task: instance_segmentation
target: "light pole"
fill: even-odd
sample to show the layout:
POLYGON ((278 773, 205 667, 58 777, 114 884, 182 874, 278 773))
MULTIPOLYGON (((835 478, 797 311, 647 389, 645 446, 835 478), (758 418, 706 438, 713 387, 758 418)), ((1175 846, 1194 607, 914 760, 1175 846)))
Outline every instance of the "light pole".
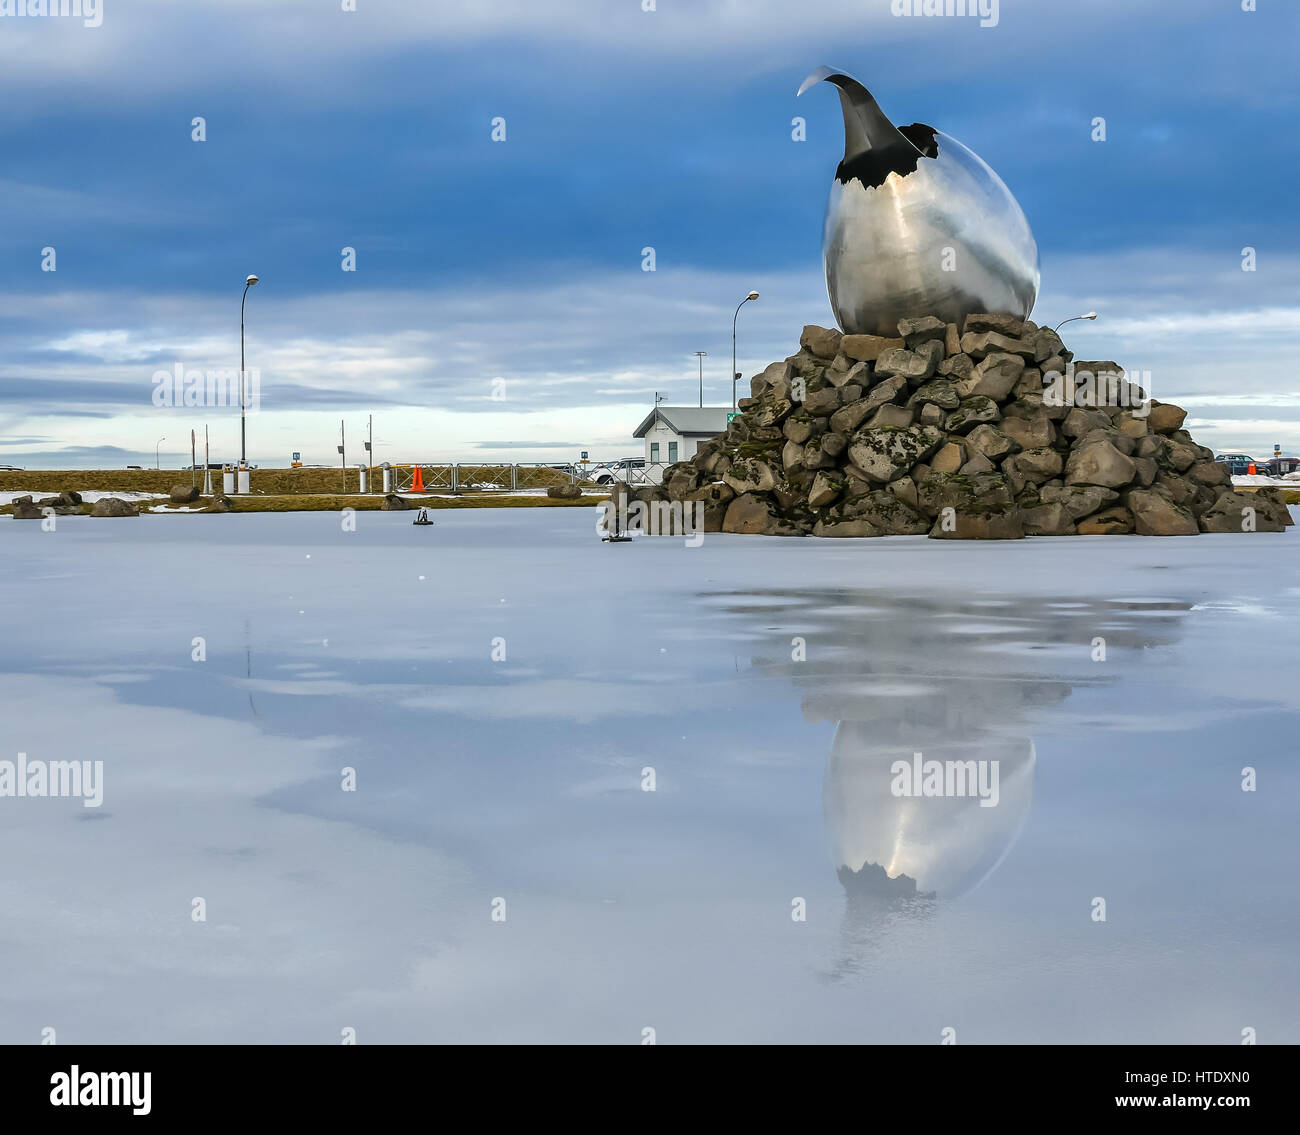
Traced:
POLYGON ((165 436, 157 440, 156 447, 156 469, 160 469, 160 462, 159 449, 162 440, 166 440, 165 436))
POLYGON ((760 294, 756 291, 751 291, 747 296, 737 307, 733 319, 733 400, 732 411, 736 411, 736 383, 739 377, 736 367, 736 322, 740 308, 747 302, 758 299, 760 294))
POLYGON ((1083 315, 1069 318, 1063 321, 1054 328, 1054 332, 1059 332, 1060 327, 1065 325, 1066 323, 1078 320, 1088 320, 1095 321, 1097 318, 1097 313, 1094 311, 1083 315))
POLYGON ((700 374, 699 401, 699 405, 702 409, 702 366, 703 358, 707 356, 707 352, 703 351, 697 351, 695 353, 699 360, 700 374))
POLYGON ((249 288, 259 283, 259 277, 253 273, 246 277, 246 285, 241 302, 241 356, 240 381, 241 435, 241 467, 246 467, 246 428, 245 405, 245 354, 244 331, 244 313, 246 298, 249 288))

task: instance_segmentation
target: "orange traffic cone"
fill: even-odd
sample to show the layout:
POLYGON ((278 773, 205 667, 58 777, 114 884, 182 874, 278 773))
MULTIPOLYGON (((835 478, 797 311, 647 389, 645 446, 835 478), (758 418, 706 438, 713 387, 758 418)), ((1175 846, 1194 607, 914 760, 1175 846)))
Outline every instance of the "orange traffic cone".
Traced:
POLYGON ((1248 475, 1257 475, 1257 468, 1256 464, 1252 462, 1248 466, 1248 475))
POLYGON ((412 492, 425 492, 422 473, 422 467, 416 466, 414 469, 412 487, 412 492))

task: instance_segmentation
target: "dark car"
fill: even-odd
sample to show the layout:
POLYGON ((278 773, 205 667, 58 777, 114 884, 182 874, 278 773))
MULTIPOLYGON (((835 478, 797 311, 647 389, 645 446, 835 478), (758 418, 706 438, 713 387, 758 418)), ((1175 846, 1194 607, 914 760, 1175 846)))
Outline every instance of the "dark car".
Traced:
POLYGON ((1234 476, 1243 476, 1249 473, 1251 465, 1256 464, 1253 458, 1248 455, 1240 453, 1222 453, 1215 456, 1214 461, 1228 466, 1230 474, 1234 476))
POLYGON ((1283 457, 1269 460, 1266 464, 1260 467, 1260 472, 1265 473, 1270 477, 1280 478, 1297 471, 1300 467, 1300 458, 1292 457, 1283 457))

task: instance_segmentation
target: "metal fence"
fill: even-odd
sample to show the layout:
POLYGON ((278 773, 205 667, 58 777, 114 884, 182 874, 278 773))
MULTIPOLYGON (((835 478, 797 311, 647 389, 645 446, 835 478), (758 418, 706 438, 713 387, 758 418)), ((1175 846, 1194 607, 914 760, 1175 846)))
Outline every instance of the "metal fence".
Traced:
MULTIPOLYGON (((635 458, 621 461, 566 464, 546 463, 441 463, 395 464, 390 467, 393 492, 420 491, 414 488, 416 468, 420 469, 421 491, 434 493, 499 492, 537 492, 557 485, 574 483, 597 489, 623 480, 635 486, 660 484, 667 463, 650 463, 635 458)), ((377 470, 372 473, 372 488, 377 491, 382 483, 377 470)))

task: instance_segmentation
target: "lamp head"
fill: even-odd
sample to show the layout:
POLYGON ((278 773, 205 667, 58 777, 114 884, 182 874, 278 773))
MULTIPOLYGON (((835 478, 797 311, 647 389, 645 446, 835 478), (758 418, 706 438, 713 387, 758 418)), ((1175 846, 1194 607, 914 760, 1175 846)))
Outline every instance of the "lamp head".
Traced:
POLYGON ((259 283, 259 278, 256 274, 251 274, 246 277, 246 286, 252 286, 259 283))
POLYGON ((759 293, 756 291, 751 291, 746 298, 749 300, 755 300, 759 298, 759 293))

